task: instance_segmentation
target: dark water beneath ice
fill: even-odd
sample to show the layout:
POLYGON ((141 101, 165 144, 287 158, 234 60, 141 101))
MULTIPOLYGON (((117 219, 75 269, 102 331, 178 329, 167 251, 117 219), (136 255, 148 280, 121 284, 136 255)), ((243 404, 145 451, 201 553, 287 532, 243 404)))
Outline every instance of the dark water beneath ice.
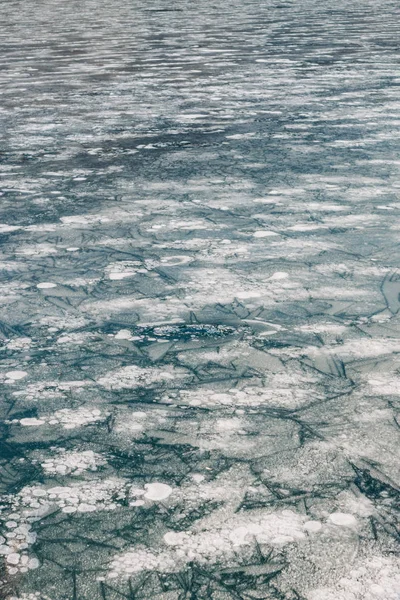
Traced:
POLYGON ((400 176, 399 12, 397 1, 189 1, 87 0, 1 0, 0 75, 1 160, 0 235, 1 460, 0 598, 24 600, 252 600, 400 600, 399 529, 400 493, 399 451, 400 407, 400 176))

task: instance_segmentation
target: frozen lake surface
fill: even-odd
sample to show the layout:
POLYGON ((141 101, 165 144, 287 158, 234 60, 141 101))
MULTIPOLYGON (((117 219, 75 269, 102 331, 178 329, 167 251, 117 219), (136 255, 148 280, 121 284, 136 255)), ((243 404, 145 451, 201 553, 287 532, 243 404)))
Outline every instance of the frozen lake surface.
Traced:
POLYGON ((0 599, 12 600, 399 600, 400 439, 400 121, 399 12, 396 0, 228 0, 223 2, 147 0, 0 0, 1 193, 0 200, 1 347, 0 599))

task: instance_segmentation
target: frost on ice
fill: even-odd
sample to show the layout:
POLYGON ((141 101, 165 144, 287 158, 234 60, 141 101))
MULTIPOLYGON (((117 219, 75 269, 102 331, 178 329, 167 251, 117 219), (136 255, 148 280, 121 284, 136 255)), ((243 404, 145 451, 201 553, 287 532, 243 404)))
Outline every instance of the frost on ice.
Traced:
POLYGON ((18 600, 399 600, 400 412, 399 135, 398 19, 396 2, 357 0, 286 2, 177 2, 108 0, 80 3, 26 0, 2 3, 0 51, 3 131, 0 171, 0 387, 0 599, 18 600))

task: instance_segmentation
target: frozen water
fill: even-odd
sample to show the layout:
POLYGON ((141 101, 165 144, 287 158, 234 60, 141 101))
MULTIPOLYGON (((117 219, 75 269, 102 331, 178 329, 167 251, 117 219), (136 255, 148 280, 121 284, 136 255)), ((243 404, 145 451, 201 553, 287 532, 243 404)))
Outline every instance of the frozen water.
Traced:
POLYGON ((260 598, 279 600, 399 600, 400 394, 399 110, 400 102, 398 3, 393 0, 211 1, 70 0, 1 0, 0 85, 1 94, 0 233, 1 309, 0 600, 244 600, 260 598))

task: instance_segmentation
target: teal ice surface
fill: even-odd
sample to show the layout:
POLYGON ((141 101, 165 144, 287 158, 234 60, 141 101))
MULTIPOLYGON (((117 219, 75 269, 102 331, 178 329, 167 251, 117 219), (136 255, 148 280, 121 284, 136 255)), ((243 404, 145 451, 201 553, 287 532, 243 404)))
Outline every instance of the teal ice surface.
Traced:
POLYGON ((400 487, 399 459, 400 397, 400 182, 399 5, 390 1, 211 1, 0 0, 1 179, 0 214, 1 459, 0 598, 23 600, 400 600, 399 537, 400 487))

